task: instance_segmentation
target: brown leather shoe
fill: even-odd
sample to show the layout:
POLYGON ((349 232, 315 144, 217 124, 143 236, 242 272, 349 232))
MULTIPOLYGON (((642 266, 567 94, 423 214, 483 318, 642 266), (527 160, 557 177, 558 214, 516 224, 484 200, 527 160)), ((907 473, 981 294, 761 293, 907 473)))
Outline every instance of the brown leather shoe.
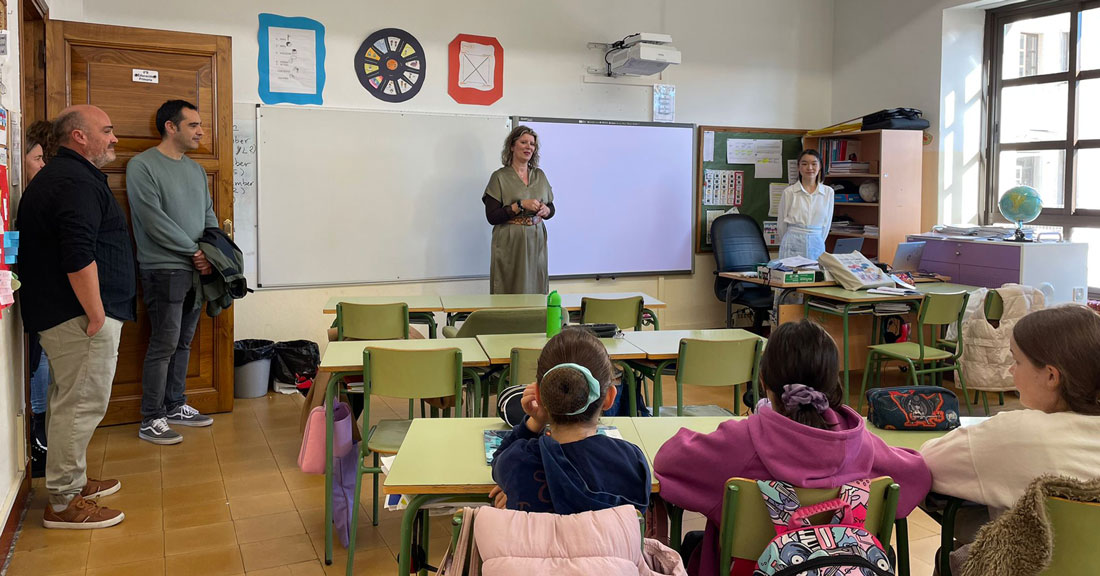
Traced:
POLYGON ((123 521, 124 515, 121 511, 100 507, 94 501, 85 499, 77 494, 65 510, 56 513, 51 506, 47 504, 43 517, 43 527, 53 529, 95 529, 113 526, 123 521))
POLYGON ((81 491, 80 496, 86 499, 94 499, 113 494, 119 491, 121 487, 120 481, 114 479, 102 480, 98 480, 87 478, 86 484, 81 491))

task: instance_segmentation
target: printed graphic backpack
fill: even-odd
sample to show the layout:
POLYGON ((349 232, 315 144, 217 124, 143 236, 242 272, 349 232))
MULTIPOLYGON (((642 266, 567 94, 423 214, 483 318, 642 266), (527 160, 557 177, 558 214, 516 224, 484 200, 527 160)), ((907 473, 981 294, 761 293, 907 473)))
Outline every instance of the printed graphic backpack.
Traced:
POLYGON ((894 569, 888 555, 879 541, 864 528, 869 498, 870 479, 851 482, 841 487, 837 498, 813 506, 801 507, 795 489, 788 483, 771 480, 757 482, 778 535, 772 540, 758 559, 754 576, 893 576, 894 569), (820 513, 836 510, 829 525, 811 525, 809 518, 820 513))

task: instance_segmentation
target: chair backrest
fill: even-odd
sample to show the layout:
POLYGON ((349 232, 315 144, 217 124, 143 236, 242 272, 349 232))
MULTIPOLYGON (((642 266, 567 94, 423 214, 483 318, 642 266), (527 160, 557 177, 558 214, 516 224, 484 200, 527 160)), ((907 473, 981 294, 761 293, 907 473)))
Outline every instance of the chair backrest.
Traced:
POLYGON ((643 299, 640 295, 621 299, 602 299, 583 297, 581 303, 581 322, 586 324, 605 323, 615 324, 621 329, 630 329, 641 330, 643 299))
POLYGON ((742 340, 721 340, 681 339, 676 367, 676 378, 678 383, 686 385, 703 386, 727 386, 755 381, 762 347, 762 339, 755 337, 750 337, 742 340))
POLYGON ((963 291, 950 293, 926 293, 921 303, 918 316, 917 341, 919 345, 919 361, 923 362, 925 349, 924 344, 926 326, 935 327, 934 334, 939 334, 945 325, 954 323, 957 339, 954 344, 954 352, 952 357, 957 360, 963 351, 963 338, 962 323, 970 293, 963 291))
POLYGON ((373 340, 408 339, 409 333, 408 306, 404 303, 380 304, 361 304, 342 302, 337 304, 337 340, 373 340))
POLYGON ((536 381, 537 366, 537 362, 541 353, 541 349, 526 348, 512 348, 509 370, 509 384, 514 386, 520 384, 529 384, 536 381))
POLYGON ((1071 501, 1063 498, 1052 497, 1046 500, 1046 511, 1054 532, 1054 545, 1052 561, 1048 568, 1041 573, 1042 576, 1082 576, 1095 573, 1100 560, 1100 549, 1097 545, 1096 536, 1096 527, 1100 525, 1100 503, 1071 501))
POLYGON ((462 355, 460 349, 454 348, 431 350, 397 350, 371 346, 363 350, 363 375, 366 395, 372 394, 407 399, 455 396, 456 413, 461 414, 462 406, 462 355))
MULTIPOLYGON (((719 537, 719 574, 728 574, 732 558, 741 558, 754 560, 759 557, 770 542, 777 534, 756 481, 742 478, 731 478, 725 485, 719 537)), ((866 530, 877 537, 884 546, 889 546, 895 517, 900 487, 887 476, 872 480, 865 524, 866 530)), ((817 489, 795 488, 802 507, 823 502, 838 497, 839 489, 817 489)), ((827 522, 832 513, 828 512, 810 519, 815 524, 827 522)))
POLYGON ((987 292, 984 304, 984 310, 987 321, 996 321, 1001 319, 1004 313, 1004 303, 1002 298, 996 289, 991 289, 987 292))
MULTIPOLYGON (((742 214, 728 214, 716 218, 711 225, 711 237, 717 272, 752 271, 757 264, 771 260, 765 240, 758 224, 753 218, 742 214)), ((723 300, 722 292, 733 280, 715 276, 715 295, 723 300)))
POLYGON ((485 334, 505 334, 536 333, 543 332, 546 327, 546 308, 542 307, 532 308, 498 309, 486 309, 474 311, 466 318, 455 337, 470 338, 485 334))

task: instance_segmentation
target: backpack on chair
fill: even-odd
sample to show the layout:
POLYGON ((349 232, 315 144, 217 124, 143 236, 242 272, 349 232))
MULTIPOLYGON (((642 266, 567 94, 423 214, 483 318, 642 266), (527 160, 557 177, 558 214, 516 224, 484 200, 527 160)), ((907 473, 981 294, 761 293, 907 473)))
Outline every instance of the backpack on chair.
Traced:
POLYGON ((758 559, 754 576, 819 576, 823 575, 894 576, 894 569, 887 553, 877 538, 864 528, 871 480, 861 480, 848 483, 841 487, 837 498, 807 507, 801 507, 794 487, 788 483, 772 480, 757 482, 775 527, 777 534, 758 559), (835 511, 830 524, 810 525, 810 517, 828 511, 835 511))

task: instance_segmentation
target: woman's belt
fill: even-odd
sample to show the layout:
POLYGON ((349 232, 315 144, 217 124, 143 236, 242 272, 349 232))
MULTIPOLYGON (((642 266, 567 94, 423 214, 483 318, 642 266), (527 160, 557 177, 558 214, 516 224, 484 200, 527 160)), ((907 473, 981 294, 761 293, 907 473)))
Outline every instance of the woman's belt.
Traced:
POLYGON ((510 224, 527 226, 531 226, 536 224, 542 220, 537 216, 518 216, 506 221, 510 224))

